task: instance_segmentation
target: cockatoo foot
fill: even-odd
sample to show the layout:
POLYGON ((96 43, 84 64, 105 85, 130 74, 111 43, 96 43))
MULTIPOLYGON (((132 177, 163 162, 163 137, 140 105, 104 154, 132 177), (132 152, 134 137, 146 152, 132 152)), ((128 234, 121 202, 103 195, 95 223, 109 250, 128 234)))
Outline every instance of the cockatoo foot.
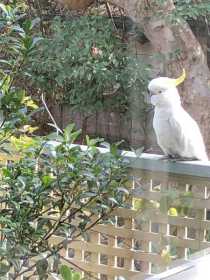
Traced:
POLYGON ((166 161, 173 160, 175 157, 171 155, 165 155, 161 157, 160 160, 165 160, 166 161))
POLYGON ((194 158, 180 157, 179 157, 175 159, 177 160, 175 161, 196 161, 199 159, 194 158))
POLYGON ((195 158, 191 158, 183 157, 176 155, 166 155, 162 157, 161 160, 165 160, 173 162, 182 161, 194 161, 198 160, 195 158))

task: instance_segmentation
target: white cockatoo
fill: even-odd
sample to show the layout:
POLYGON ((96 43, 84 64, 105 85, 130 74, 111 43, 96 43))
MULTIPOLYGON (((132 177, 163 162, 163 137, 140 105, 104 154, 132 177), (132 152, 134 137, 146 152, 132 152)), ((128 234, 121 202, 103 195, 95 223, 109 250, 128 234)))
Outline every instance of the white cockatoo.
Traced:
POLYGON ((198 125, 194 119, 185 111, 181 104, 181 102, 177 87, 180 84, 185 80, 186 74, 184 69, 182 76, 177 79, 173 79, 166 77, 161 77, 153 79, 149 84, 148 87, 151 99, 151 103, 155 106, 153 125, 156 135, 158 144, 168 158, 179 158, 193 160, 193 159, 207 161, 208 159, 203 139, 198 125))

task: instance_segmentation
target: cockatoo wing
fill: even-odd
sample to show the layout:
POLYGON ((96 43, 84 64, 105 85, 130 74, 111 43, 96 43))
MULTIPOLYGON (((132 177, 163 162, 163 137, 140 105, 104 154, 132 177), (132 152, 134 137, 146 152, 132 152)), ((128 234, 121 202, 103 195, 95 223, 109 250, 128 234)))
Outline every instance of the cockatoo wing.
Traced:
POLYGON ((183 109, 182 110, 170 117, 168 121, 171 127, 171 131, 173 131, 174 143, 175 143, 174 148, 175 152, 182 157, 193 158, 199 159, 202 160, 207 160, 207 156, 206 154, 204 142, 199 128, 197 124, 194 119, 192 119, 190 115, 183 109))

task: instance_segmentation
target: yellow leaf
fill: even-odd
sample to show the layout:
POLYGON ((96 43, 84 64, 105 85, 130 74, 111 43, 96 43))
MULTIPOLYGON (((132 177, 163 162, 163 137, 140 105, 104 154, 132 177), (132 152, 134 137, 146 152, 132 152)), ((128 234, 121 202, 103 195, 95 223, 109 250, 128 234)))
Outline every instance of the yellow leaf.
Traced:
POLYGON ((178 216, 178 213, 176 208, 170 208, 168 212, 169 215, 172 216, 178 216))
POLYGON ((14 149, 21 150, 26 149, 30 147, 31 145, 32 147, 34 143, 35 145, 35 140, 31 137, 29 137, 25 135, 22 135, 18 138, 13 136, 10 138, 11 144, 16 148, 14 149))
POLYGON ((31 108, 34 109, 38 109, 38 105, 31 99, 32 98, 27 96, 23 98, 22 103, 26 105, 26 106, 31 108))
POLYGON ((24 126, 19 130, 22 132, 27 133, 25 132, 32 133, 40 128, 36 127, 33 127, 29 125, 26 125, 24 126))
POLYGON ((162 259, 163 259, 165 264, 168 265, 170 264, 172 260, 169 250, 165 248, 165 249, 162 250, 161 255, 162 259))

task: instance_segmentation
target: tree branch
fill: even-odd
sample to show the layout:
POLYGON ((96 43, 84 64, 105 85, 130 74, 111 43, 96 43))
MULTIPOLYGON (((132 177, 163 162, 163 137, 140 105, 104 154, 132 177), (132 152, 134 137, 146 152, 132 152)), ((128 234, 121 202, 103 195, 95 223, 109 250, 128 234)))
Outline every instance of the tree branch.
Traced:
POLYGON ((48 107, 45 100, 44 95, 42 92, 41 99, 43 104, 45 108, 53 123, 57 131, 57 135, 58 133, 58 132, 62 134, 63 134, 63 130, 59 128, 59 127, 53 116, 48 107))

